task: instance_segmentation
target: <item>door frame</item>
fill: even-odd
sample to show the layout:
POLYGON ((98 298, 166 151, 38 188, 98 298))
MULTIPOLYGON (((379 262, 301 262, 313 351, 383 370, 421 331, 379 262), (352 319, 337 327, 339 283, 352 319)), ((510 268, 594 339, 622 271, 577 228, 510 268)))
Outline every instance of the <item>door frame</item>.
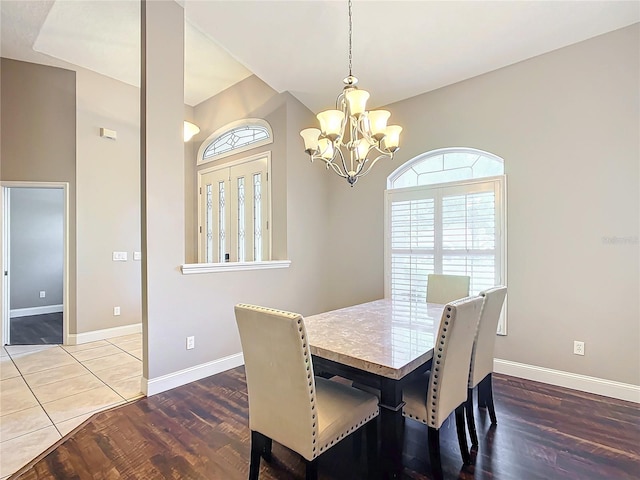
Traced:
POLYGON ((69 344, 69 182, 42 182, 20 181, 1 181, 0 186, 2 190, 0 209, 1 207, 3 215, 1 241, 2 257, 2 275, 0 275, 0 281, 2 292, 2 324, 0 342, 3 347, 10 342, 10 280, 4 273, 8 271, 10 266, 9 220, 9 189, 14 188, 50 188, 63 190, 63 327, 62 338, 64 346, 69 344))

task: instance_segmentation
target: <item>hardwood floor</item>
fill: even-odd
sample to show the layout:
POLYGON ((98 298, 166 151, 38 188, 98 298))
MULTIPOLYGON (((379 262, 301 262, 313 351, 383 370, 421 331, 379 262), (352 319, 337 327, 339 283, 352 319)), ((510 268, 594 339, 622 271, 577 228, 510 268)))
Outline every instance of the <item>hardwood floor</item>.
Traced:
POLYGON ((29 345, 52 344, 62 344, 63 340, 63 315, 61 311, 58 313, 54 313, 20 317, 14 318, 10 320, 10 337, 11 345, 29 345))
MULTIPOLYGON (((198 479, 245 480, 248 474, 249 452, 248 405, 243 367, 232 370, 96 415, 11 478, 24 480, 37 479, 198 479)), ((448 421, 441 429, 442 460, 446 478, 531 480, 538 479, 640 479, 640 405, 495 374, 494 391, 498 425, 491 428, 487 412, 476 410, 476 421, 480 439, 479 449, 472 454, 473 464, 462 469, 453 421, 448 421)), ((366 456, 353 457, 353 443, 348 438, 320 457, 319 476, 320 480, 347 479, 364 479, 366 456)), ((430 479, 425 426, 407 419, 405 427, 404 479, 430 479)), ((304 479, 304 464, 297 455, 274 442, 272 463, 262 462, 260 479, 304 479)))

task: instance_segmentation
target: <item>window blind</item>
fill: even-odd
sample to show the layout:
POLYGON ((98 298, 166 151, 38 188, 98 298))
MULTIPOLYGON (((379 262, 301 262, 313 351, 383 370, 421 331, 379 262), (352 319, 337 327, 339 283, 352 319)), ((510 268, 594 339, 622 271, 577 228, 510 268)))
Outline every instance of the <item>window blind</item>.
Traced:
POLYGON ((467 275, 471 276, 470 295, 476 295, 481 291, 504 282, 502 271, 502 208, 501 204, 502 179, 444 186, 427 186, 387 191, 386 216, 386 295, 396 300, 418 302, 426 302, 427 274, 432 273, 467 275))

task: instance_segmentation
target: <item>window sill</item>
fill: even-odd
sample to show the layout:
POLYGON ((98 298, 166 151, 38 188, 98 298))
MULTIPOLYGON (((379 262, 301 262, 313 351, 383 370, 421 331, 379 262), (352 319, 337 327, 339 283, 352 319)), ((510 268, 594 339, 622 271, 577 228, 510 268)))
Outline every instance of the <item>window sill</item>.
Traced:
POLYGON ((248 262, 205 263, 195 264, 185 264, 180 267, 183 275, 225 272, 233 271, 258 270, 288 268, 291 264, 291 260, 278 260, 274 261, 248 262))

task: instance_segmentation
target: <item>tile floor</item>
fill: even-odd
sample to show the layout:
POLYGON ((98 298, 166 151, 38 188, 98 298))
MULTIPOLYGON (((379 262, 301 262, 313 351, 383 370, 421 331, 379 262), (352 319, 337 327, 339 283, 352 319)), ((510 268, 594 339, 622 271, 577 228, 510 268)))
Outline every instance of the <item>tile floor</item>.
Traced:
POLYGON ((73 346, 49 345, 27 346, 7 346, 0 350, 0 480, 5 479, 92 415, 97 412, 141 397, 142 357, 142 334, 135 334, 73 346))

